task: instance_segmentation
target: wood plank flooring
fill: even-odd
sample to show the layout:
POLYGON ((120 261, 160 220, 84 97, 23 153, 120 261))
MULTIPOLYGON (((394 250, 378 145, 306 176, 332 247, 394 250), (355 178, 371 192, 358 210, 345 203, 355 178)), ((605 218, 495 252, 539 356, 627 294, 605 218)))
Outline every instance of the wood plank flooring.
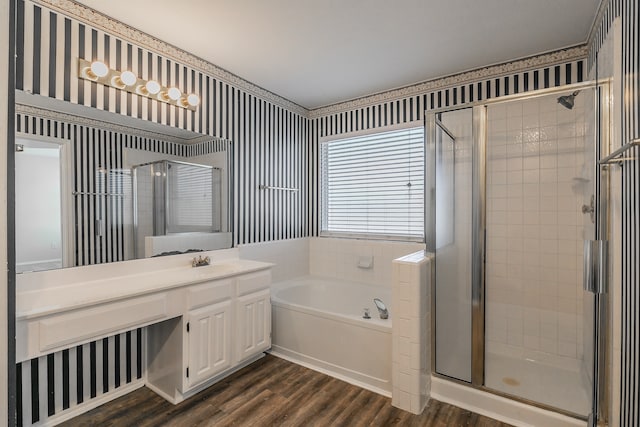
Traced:
POLYGON ((278 358, 268 355, 262 359, 243 369, 178 405, 173 405, 146 388, 142 388, 62 424, 67 427, 83 426, 167 426, 185 427, 208 426, 389 426, 436 426, 440 427, 463 426, 504 427, 509 425, 432 399, 423 413, 417 416, 393 407, 390 399, 339 380, 278 358))

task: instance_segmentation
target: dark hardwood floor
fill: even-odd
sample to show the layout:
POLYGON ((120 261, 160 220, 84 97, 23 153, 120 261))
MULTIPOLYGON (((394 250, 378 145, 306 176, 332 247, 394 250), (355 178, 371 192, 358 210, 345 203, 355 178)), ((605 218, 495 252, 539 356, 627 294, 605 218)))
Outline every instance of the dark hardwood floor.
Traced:
POLYGON ((203 426, 420 426, 472 426, 505 427, 509 425, 432 399, 423 413, 417 416, 393 407, 390 399, 281 359, 268 355, 266 357, 243 369, 178 405, 173 405, 146 388, 142 388, 62 424, 64 426, 178 426, 182 427, 203 426))

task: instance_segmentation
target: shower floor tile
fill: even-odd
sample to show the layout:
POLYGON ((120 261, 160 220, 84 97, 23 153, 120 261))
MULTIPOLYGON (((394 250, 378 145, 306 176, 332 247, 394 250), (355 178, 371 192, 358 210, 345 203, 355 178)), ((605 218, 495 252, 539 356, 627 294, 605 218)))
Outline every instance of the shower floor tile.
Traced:
POLYGON ((485 387, 564 410, 579 415, 586 416, 590 411, 590 392, 587 388, 579 370, 572 370, 528 360, 496 354, 488 353, 485 360, 485 387))

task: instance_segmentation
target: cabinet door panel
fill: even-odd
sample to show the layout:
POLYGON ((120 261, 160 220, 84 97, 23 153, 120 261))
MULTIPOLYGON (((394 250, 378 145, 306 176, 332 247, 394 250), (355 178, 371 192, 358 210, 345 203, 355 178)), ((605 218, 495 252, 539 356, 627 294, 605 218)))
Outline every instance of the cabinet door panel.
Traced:
POLYGON ((237 347, 238 361, 241 361, 257 354, 267 349, 271 346, 271 322, 270 291, 267 290, 250 294, 238 298, 238 314, 237 318, 238 322, 238 343, 237 347))
POLYGON ((229 300, 189 312, 189 323, 188 344, 189 352, 188 363, 189 373, 188 382, 189 386, 193 386, 214 376, 231 366, 231 326, 232 322, 231 301, 229 300))

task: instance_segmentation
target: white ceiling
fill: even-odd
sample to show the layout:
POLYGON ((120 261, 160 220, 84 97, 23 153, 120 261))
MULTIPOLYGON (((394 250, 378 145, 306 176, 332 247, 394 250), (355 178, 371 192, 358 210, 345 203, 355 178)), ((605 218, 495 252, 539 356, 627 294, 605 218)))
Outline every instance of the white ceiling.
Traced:
POLYGON ((194 54, 266 89, 310 109, 410 84, 586 42, 600 0, 269 0, 81 0, 80 2, 116 19, 194 54))

